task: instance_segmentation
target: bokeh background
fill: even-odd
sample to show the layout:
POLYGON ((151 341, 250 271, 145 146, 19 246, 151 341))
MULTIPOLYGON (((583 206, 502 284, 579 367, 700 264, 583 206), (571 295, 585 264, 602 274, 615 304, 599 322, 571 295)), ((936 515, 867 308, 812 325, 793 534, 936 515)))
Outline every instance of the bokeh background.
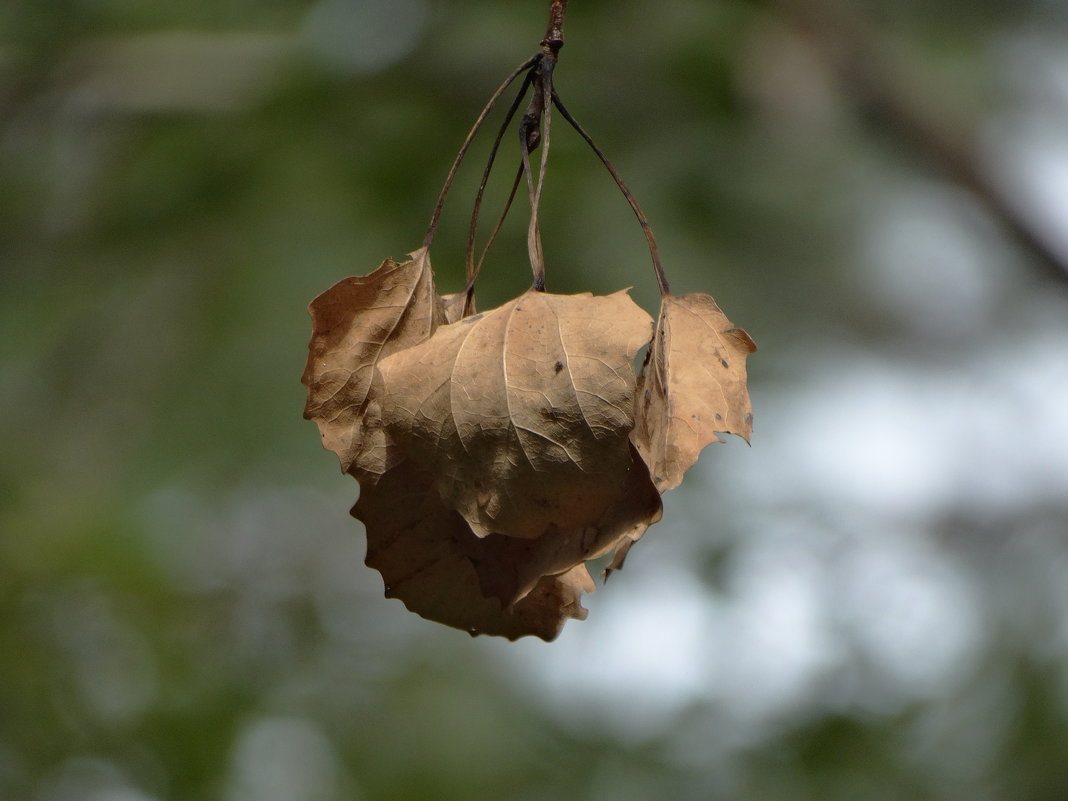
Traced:
MULTIPOLYGON (((650 215, 675 291, 709 291, 761 347, 750 360, 756 436, 709 448, 619 574, 588 598, 589 620, 569 623, 556 643, 475 639, 408 614, 363 564, 363 531, 347 513, 358 492, 301 416, 309 300, 334 282, 417 248, 449 163, 484 100, 509 71, 536 50, 547 20, 547 0, 193 0, 18 0, 0 6, 0 799, 7 801, 400 801, 404 799, 841 801, 1066 801, 1068 794, 1068 5, 1058 0, 766 0, 573 0, 556 83, 566 103, 614 161, 650 215)), ((606 292, 633 285, 636 300, 655 313, 657 294, 640 230, 606 172, 557 116, 543 216, 549 290, 606 292)), ((433 254, 443 292, 461 287, 466 219, 492 129, 479 139, 449 202, 433 254)), ((487 308, 529 285, 522 200, 487 262, 478 297, 487 308)), ((485 209, 492 221, 518 159, 510 144, 485 209)))

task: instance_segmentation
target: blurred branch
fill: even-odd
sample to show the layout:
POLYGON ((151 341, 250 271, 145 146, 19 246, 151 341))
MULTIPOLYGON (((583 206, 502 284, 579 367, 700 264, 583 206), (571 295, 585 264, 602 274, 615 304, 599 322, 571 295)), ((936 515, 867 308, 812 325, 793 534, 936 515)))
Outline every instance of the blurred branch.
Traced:
POLYGON ((787 22, 813 43, 813 51, 823 59, 833 78, 862 114, 876 118, 905 145, 943 175, 973 193, 1000 222, 1015 242, 1031 255, 1033 264, 1046 276, 1068 285, 1068 254, 1059 253, 1041 235, 1038 227, 984 169, 969 132, 947 114, 946 95, 929 88, 929 76, 911 75, 904 58, 895 53, 889 38, 872 30, 860 17, 852 13, 844 4, 830 0, 779 0, 778 6, 787 22))

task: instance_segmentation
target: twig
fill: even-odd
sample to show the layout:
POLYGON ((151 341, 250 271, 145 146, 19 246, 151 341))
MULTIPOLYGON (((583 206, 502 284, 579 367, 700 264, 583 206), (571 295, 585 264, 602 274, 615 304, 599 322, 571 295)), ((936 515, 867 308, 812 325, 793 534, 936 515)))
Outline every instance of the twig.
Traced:
POLYGON ((490 246, 495 239, 511 206, 519 181, 525 177, 531 209, 527 239, 534 291, 545 291, 545 262, 539 222, 539 210, 546 178, 551 139, 552 111, 554 106, 592 149, 609 172, 633 211, 646 238, 657 282, 662 295, 669 295, 670 291, 653 232, 644 212, 615 168, 589 135, 563 105, 552 82, 559 51, 563 46, 563 25, 568 0, 551 0, 549 25, 539 53, 515 70, 493 95, 469 132, 450 170, 440 194, 424 242, 428 247, 434 236, 446 196, 471 142, 495 103, 511 83, 525 71, 526 76, 499 129, 484 169, 474 202, 469 227, 466 254, 465 314, 471 309, 475 282, 490 246), (523 97, 532 85, 534 91, 518 127, 521 151, 521 164, 502 212, 477 262, 474 258, 478 223, 483 197, 503 136, 523 97), (531 163, 530 154, 540 146, 541 151, 536 178, 531 163))
POLYGON ((566 12, 568 0, 551 0, 550 19, 546 35, 541 44, 544 52, 556 55, 564 44, 563 31, 564 19, 566 12))

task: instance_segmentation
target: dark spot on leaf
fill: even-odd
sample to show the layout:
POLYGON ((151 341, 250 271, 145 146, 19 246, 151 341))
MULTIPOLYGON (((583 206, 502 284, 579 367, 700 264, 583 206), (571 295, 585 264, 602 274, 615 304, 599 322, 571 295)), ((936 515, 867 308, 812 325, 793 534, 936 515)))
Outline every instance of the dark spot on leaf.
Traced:
POLYGON ((722 366, 725 368, 729 368, 729 364, 726 360, 722 359, 720 361, 722 366))
POLYGON ((564 365, 561 361, 556 361, 554 368, 555 373, 560 373, 563 369, 564 365))

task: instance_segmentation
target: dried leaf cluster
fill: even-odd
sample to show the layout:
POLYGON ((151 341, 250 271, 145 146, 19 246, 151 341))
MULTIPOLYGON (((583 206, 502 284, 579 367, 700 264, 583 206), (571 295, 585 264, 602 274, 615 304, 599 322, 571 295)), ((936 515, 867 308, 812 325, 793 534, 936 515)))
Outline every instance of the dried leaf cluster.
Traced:
POLYGON ((367 564, 381 572, 387 593, 421 616, 477 634, 555 638, 568 618, 585 618, 580 595, 595 588, 585 562, 612 552, 609 569, 619 568, 628 549, 662 515, 661 493, 678 485, 703 448, 725 431, 749 439, 752 421, 744 360, 756 347, 745 332, 733 326, 709 295, 664 296, 657 324, 622 291, 608 296, 554 294, 533 290, 491 311, 463 316, 463 296, 438 296, 426 246, 401 263, 388 259, 370 275, 343 280, 311 302, 313 333, 303 380, 309 392, 304 416, 317 422, 325 447, 337 453, 343 470, 358 479, 361 494, 352 512, 367 528, 367 564), (636 354, 650 346, 640 374, 635 373, 636 354))
POLYGON ((422 247, 403 262, 387 260, 372 274, 343 280, 311 302, 313 333, 303 380, 309 390, 304 416, 317 422, 325 445, 362 488, 352 513, 366 525, 368 565, 381 572, 387 593, 424 617, 475 633, 554 639, 568 618, 585 618, 580 596, 595 589, 586 561, 611 554, 606 571, 620 568, 631 545, 662 515, 661 493, 678 485, 703 448, 725 431, 750 438, 752 418, 746 383, 746 356, 756 348, 746 332, 732 326, 709 295, 672 296, 648 219, 612 164, 564 105, 553 83, 567 0, 552 0, 549 26, 538 53, 519 66, 494 92, 459 150, 440 193, 422 247), (627 199, 645 235, 662 300, 657 324, 622 291, 608 296, 547 294, 538 210, 545 181, 554 108, 591 147, 627 199), (522 82, 493 143, 472 209, 467 248, 465 292, 438 296, 428 255, 445 198, 475 134, 502 93, 522 75, 522 82), (491 311, 475 314, 472 293, 484 258, 524 177, 530 206, 527 241, 533 289, 491 311), (474 249, 483 192, 505 133, 527 93, 530 100, 518 123, 520 163, 504 208, 479 260, 474 249), (635 355, 648 346, 645 364, 636 375, 635 355), (541 150, 537 171, 529 154, 541 150))

